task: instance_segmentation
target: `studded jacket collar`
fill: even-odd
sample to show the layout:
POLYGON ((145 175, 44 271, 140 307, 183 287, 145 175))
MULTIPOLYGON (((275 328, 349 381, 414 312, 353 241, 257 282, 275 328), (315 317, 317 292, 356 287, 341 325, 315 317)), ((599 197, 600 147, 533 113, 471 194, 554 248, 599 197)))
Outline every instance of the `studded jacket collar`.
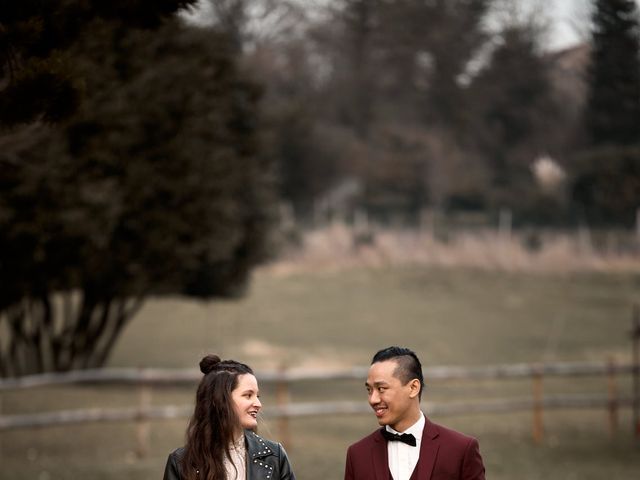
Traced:
MULTIPOLYGON (((289 463, 287 455, 283 447, 278 443, 263 438, 251 431, 245 430, 245 443, 247 454, 247 480, 295 480, 295 476, 289 463)), ((180 460, 184 453, 184 448, 179 448, 169 455, 166 466, 163 480, 181 480, 180 469, 180 460)))
POLYGON ((295 480, 295 476, 291 470, 289 462, 286 453, 280 444, 264 439, 253 432, 249 431, 245 431, 245 443, 247 450, 247 480, 295 480))

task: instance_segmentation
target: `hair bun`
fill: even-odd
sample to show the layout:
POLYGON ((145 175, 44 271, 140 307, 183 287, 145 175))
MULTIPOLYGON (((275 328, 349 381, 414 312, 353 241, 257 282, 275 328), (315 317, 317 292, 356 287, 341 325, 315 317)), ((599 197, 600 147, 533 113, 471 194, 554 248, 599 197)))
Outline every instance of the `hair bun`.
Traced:
POLYGON ((205 375, 216 369, 216 367, 220 364, 221 360, 219 356, 211 354, 206 356, 201 360, 199 364, 201 372, 205 375))

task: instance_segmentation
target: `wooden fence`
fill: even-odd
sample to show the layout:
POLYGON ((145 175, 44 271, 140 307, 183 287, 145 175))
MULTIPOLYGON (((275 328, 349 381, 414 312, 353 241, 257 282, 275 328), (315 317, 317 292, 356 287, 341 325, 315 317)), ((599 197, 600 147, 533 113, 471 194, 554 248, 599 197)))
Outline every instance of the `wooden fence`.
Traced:
MULTIPOLYGON (((543 419, 545 410, 560 409, 606 409, 610 434, 614 434, 619 427, 619 409, 638 405, 636 388, 631 390, 635 393, 621 396, 618 381, 620 375, 638 374, 638 367, 633 363, 623 364, 608 361, 597 362, 517 364, 471 367, 454 367, 448 366, 425 368, 424 375, 428 382, 527 379, 531 380, 531 395, 527 397, 444 402, 439 403, 426 401, 423 406, 428 415, 440 417, 464 414, 493 414, 528 411, 532 412, 532 435, 535 442, 541 442, 544 434, 543 419), (550 377, 606 377, 606 393, 586 394, 544 394, 544 379, 550 377)), ((137 406, 115 409, 97 408, 44 412, 35 414, 0 415, 0 431, 15 429, 36 428, 93 422, 137 422, 138 455, 144 456, 147 451, 149 429, 151 420, 187 418, 192 414, 192 405, 151 406, 152 387, 165 386, 188 386, 193 388, 202 376, 197 370, 123 369, 101 369, 80 371, 58 374, 47 374, 0 380, 0 394, 9 390, 34 389, 39 387, 82 384, 130 386, 136 389, 138 398, 137 406)), ((263 409, 264 417, 277 419, 278 437, 283 443, 291 445, 288 419, 305 416, 370 414, 371 410, 366 401, 335 401, 296 403, 290 402, 290 385, 300 381, 323 381, 354 380, 361 382, 366 378, 368 366, 347 369, 326 371, 299 369, 272 371, 257 371, 256 375, 261 383, 271 383, 276 385, 276 406, 263 409)))

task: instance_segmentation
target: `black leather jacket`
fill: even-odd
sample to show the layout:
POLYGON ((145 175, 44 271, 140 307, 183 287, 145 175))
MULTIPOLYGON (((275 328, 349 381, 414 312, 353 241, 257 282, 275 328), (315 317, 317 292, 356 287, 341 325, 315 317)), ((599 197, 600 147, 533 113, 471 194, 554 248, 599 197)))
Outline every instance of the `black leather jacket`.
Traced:
MULTIPOLYGON (((253 432, 245 430, 245 443, 247 454, 247 480, 295 480, 295 476, 290 466, 287 455, 283 447, 278 443, 264 439, 253 432)), ((180 473, 181 467, 181 459, 184 453, 184 448, 178 448, 169 455, 165 469, 163 480, 183 480, 180 473)))

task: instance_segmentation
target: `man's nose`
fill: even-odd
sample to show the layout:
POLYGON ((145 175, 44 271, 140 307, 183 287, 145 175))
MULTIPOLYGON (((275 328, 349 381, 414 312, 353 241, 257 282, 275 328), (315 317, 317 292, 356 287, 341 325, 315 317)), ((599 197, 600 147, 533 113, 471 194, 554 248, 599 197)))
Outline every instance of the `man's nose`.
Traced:
POLYGON ((370 392, 369 397, 369 403, 372 405, 379 403, 379 397, 378 393, 374 390, 370 392))

